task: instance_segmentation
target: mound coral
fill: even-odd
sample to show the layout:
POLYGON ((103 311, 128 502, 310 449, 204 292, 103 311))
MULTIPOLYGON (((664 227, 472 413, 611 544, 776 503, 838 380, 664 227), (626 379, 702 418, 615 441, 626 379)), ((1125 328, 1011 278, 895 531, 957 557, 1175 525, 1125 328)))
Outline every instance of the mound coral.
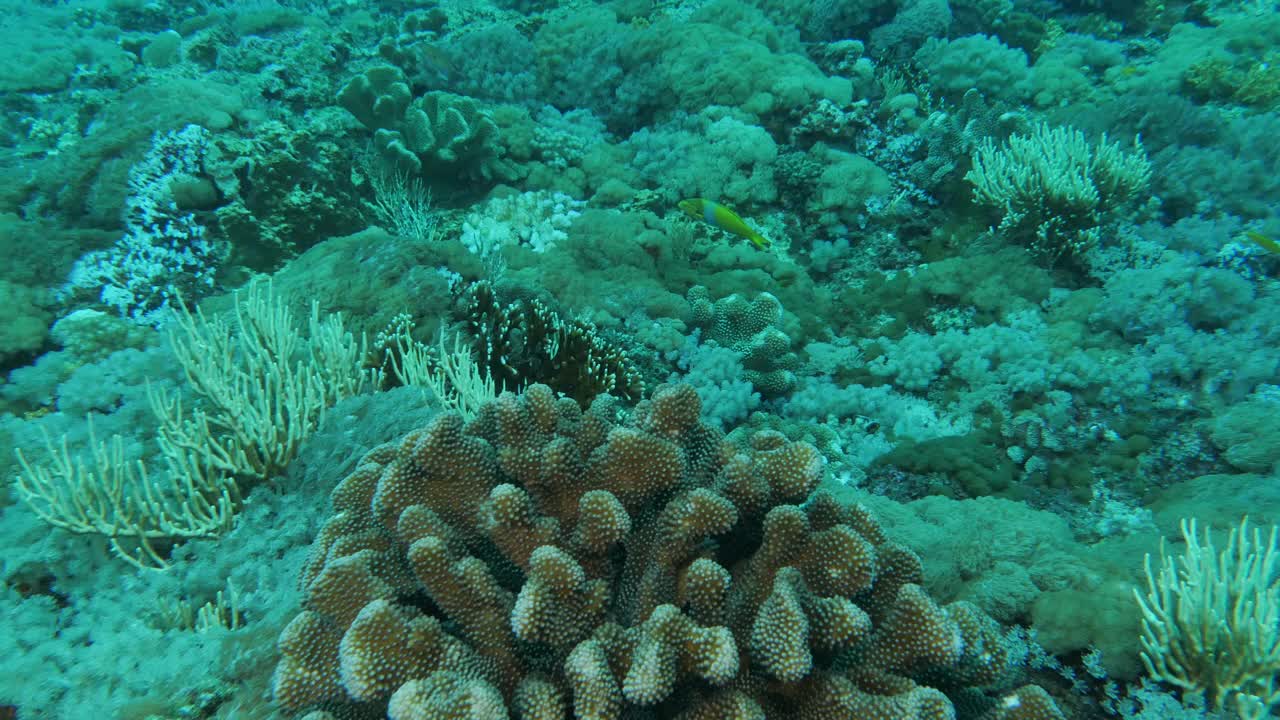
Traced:
MULTIPOLYGON (((587 411, 536 384, 521 396, 505 393, 466 424, 456 415, 440 415, 426 428, 373 450, 333 492, 334 513, 320 532, 305 574, 306 608, 284 629, 274 697, 287 712, 311 711, 308 719, 385 715, 393 720, 436 718, 773 718, 898 720, 955 718, 948 693, 993 682, 1006 665, 994 622, 966 603, 938 607, 920 586, 921 562, 910 550, 890 542, 867 511, 814 491, 823 462, 814 447, 762 431, 745 450, 726 443, 720 433, 699 422, 698 395, 687 385, 662 386, 622 422, 615 402, 602 396, 587 411)), ((989 718, 1061 718, 1050 697, 1029 685, 993 702, 989 718)))

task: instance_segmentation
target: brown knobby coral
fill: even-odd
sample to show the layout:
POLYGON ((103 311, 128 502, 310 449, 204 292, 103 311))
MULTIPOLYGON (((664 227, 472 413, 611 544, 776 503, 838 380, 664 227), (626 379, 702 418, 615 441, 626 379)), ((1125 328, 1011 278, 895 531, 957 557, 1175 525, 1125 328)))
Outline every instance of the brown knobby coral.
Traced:
MULTIPOLYGON (((662 386, 621 422, 615 404, 603 398, 586 411, 536 384, 521 396, 505 393, 465 426, 459 417, 442 414, 430 426, 372 451, 333 492, 334 513, 320 532, 304 576, 306 607, 282 634, 273 692, 280 707, 322 717, 589 719, 640 717, 728 720, 754 718, 933 720, 955 717, 949 692, 992 684, 1005 668, 996 625, 967 603, 938 607, 922 589, 919 557, 889 540, 867 511, 814 491, 823 471, 816 449, 764 431, 741 449, 699 421, 699 399, 689 386, 662 386)), ((1001 718, 1060 718, 1044 691, 1033 687, 1016 691, 995 708, 1001 718)))

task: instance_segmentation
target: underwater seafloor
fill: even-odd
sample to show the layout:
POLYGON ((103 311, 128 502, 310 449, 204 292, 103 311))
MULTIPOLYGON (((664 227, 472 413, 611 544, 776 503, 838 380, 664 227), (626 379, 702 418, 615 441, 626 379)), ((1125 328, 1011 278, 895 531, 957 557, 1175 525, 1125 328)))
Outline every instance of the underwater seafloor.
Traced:
POLYGON ((4 2, 0 25, 0 461, 6 482, 0 505, 0 719, 306 718, 967 720, 1265 718, 1280 709, 1280 475, 1280 9, 1266 0, 615 0, 611 2, 325 0, 4 2))

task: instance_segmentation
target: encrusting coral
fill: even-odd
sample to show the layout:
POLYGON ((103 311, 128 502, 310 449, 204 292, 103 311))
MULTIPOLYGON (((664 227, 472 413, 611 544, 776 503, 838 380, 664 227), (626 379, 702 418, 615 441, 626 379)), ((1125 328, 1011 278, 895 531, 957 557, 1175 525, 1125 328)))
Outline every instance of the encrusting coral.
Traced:
MULTIPOLYGON (((273 695, 283 709, 319 718, 386 716, 395 720, 439 718, 608 719, 627 717, 930 720, 956 717, 948 693, 995 683, 1006 667, 997 625, 966 602, 939 608, 921 587, 921 562, 911 551, 890 541, 866 510, 815 490, 824 466, 814 447, 761 431, 744 450, 699 421, 700 402, 690 386, 662 385, 622 421, 615 401, 604 395, 587 410, 537 384, 519 396, 506 392, 465 425, 457 415, 439 415, 428 427, 373 450, 333 492, 334 514, 321 529, 303 578, 307 606, 282 633, 273 695)), ((1062 718, 1041 688, 1027 686, 990 701, 990 718, 1062 718)))

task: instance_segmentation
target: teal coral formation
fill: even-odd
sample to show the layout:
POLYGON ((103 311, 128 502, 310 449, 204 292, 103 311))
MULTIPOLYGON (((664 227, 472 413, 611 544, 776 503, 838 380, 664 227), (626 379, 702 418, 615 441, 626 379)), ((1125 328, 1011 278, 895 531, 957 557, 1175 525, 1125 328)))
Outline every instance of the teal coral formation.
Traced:
MULTIPOLYGON (((950 686, 984 686, 1002 679, 1007 663, 995 624, 966 602, 940 607, 923 591, 920 559, 889 539, 868 512, 813 491, 822 475, 822 459, 812 446, 759 432, 745 449, 725 444, 719 433, 700 423, 698 398, 688 386, 664 385, 619 423, 608 402, 585 411, 536 384, 520 395, 503 394, 466 425, 453 414, 369 453, 333 493, 333 514, 321 530, 304 573, 308 607, 283 631, 273 689, 277 702, 292 711, 374 702, 397 720, 450 712, 479 716, 619 718, 632 707, 683 717, 753 717, 942 719, 954 716, 950 699, 922 678, 949 677, 950 686)), ((1054 703, 1035 687, 1006 696, 992 717, 1007 717, 1011 700, 1037 703, 1053 718, 1054 703)))
MULTIPOLYGON (((1280 265, 1279 16, 1273 3, 1064 0, 606 0, 591 4, 528 0, 425 4, 375 0, 0 2, 0 445, 0 473, 24 478, 0 496, 0 598, 12 628, 0 633, 0 717, 280 717, 266 690, 284 625, 328 589, 291 590, 332 488, 369 453, 456 405, 470 413, 503 389, 527 395, 497 401, 512 413, 555 392, 556 429, 515 434, 486 420, 450 437, 488 445, 498 466, 482 484, 485 522, 527 520, 526 537, 498 542, 462 507, 436 507, 439 536, 459 573, 488 571, 501 602, 483 611, 526 613, 486 637, 440 576, 416 569, 392 519, 369 520, 379 545, 310 564, 337 578, 373 555, 374 597, 325 611, 324 642, 375 642, 386 631, 459 656, 441 673, 380 681, 375 658, 350 657, 308 720, 417 716, 424 705, 496 715, 576 702, 575 689, 609 677, 618 690, 600 703, 627 717, 774 715, 845 701, 871 717, 1198 717, 1195 698, 1140 663, 1142 562, 1189 517, 1221 538, 1246 515, 1263 526, 1280 522, 1280 265), (767 516, 808 550, 829 497, 873 507, 884 538, 854 533, 871 547, 910 546, 921 566, 901 599, 966 639, 961 658, 928 646, 939 667, 886 668, 872 648, 894 625, 876 598, 853 593, 842 652, 817 642, 836 600, 810 556, 755 578, 767 516), (313 365, 326 350, 296 339, 258 353, 207 338, 184 350, 160 327, 179 297, 217 324, 251 278, 270 275, 282 304, 242 318, 265 332, 288 307, 384 341, 376 353, 343 355, 348 370, 385 381, 329 395, 302 381, 275 386, 285 398, 325 397, 303 416, 200 392, 183 360, 240 367, 241 390, 313 365), (117 487, 140 462, 155 470, 203 427, 220 437, 253 425, 252 463, 221 458, 247 494, 207 533, 157 529, 146 570, 111 557, 120 524, 67 522, 70 515, 121 516, 95 501, 161 487, 165 508, 216 501, 190 465, 117 487), (730 497, 719 484, 738 460, 786 450, 826 465, 814 498, 730 497), (620 480, 548 499, 537 473, 554 461, 612 478, 640 456, 674 476, 671 446, 681 463, 675 488, 649 495, 620 480), (644 538, 683 493, 715 526, 674 572, 644 538), (679 203, 695 196, 723 203, 772 241, 763 250, 681 214, 679 203), (60 500, 59 516, 21 501, 34 473, 54 467, 42 491, 60 500), (976 660, 989 649, 1032 674, 998 677, 976 660), (677 429, 729 439, 704 458, 677 429), (674 405, 686 420, 659 430, 651 408, 674 405), (532 616, 557 592, 577 615, 532 616), (425 375, 464 366, 471 373, 434 386, 425 375), (679 670, 647 685, 641 671, 666 662, 679 670), (419 365, 401 377, 396 338, 419 365)), ((314 649, 302 620, 283 644, 294 655, 314 649)))

